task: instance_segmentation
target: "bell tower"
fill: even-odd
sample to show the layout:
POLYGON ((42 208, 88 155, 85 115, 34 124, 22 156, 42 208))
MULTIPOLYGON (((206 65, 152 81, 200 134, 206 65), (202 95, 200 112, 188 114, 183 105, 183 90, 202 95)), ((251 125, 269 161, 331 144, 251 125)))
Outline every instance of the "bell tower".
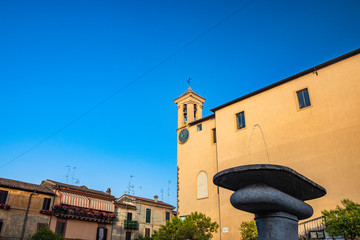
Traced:
POLYGON ((202 114, 203 104, 206 100, 200 96, 193 91, 190 86, 189 86, 187 90, 179 97, 174 100, 174 101, 177 105, 178 113, 178 128, 184 127, 185 126, 189 123, 199 119, 202 118, 202 114))

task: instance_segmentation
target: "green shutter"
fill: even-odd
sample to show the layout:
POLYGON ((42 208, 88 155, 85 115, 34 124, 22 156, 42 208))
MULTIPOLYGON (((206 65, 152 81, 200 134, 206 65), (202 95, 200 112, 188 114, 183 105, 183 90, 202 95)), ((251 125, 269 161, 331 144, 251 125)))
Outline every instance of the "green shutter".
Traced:
POLYGON ((146 209, 146 223, 150 223, 151 221, 151 209, 146 209))

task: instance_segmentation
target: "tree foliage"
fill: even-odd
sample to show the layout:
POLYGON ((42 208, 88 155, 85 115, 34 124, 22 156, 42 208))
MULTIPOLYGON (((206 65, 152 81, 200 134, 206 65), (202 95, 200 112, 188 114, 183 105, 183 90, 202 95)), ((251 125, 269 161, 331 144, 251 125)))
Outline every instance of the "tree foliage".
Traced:
POLYGON ((64 240, 64 238, 62 236, 51 231, 48 227, 44 226, 43 225, 31 238, 31 240, 64 240))
POLYGON ((322 211, 324 218, 324 224, 328 233, 333 236, 342 236, 348 239, 354 239, 358 236, 360 236, 360 205, 348 199, 345 199, 341 202, 344 207, 337 206, 335 210, 329 210, 331 211, 326 210, 322 211))
POLYGON ((178 217, 174 217, 171 221, 167 221, 165 225, 161 226, 161 228, 157 231, 155 231, 152 237, 155 240, 184 240, 188 239, 197 240, 208 240, 212 238, 215 231, 216 233, 219 226, 216 222, 212 222, 210 217, 208 217, 204 214, 195 212, 196 213, 192 213, 183 220, 179 219, 178 217))
POLYGON ((244 240, 257 240, 258 238, 258 234, 256 224, 254 220, 252 220, 250 221, 242 222, 240 226, 241 235, 241 239, 244 240))

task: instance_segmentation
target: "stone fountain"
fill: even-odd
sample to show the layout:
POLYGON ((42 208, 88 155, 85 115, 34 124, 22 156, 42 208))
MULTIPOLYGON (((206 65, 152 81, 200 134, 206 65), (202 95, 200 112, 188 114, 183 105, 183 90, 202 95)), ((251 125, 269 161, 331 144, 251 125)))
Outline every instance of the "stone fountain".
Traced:
POLYGON ((216 174, 213 179, 214 184, 220 187, 235 191, 230 199, 231 204, 238 209, 255 214, 255 219, 258 231, 258 240, 298 240, 298 221, 311 217, 313 213, 312 207, 303 201, 322 197, 327 193, 324 188, 288 167, 278 165, 266 164, 256 164, 254 165, 246 165, 227 169, 216 174))

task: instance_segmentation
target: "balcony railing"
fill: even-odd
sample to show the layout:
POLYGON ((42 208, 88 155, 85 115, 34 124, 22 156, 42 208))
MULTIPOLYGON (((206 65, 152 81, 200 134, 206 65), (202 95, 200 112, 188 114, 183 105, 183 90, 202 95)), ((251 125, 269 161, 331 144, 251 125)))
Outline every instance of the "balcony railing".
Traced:
POLYGON ((137 221, 124 220, 124 227, 125 229, 129 229, 138 230, 139 229, 139 225, 137 221))
POLYGON ((324 229, 325 231, 325 227, 323 224, 323 217, 320 217, 313 219, 299 224, 298 231, 299 229, 299 238, 302 239, 325 239, 325 234, 324 229))
POLYGON ((109 224, 113 223, 116 217, 117 216, 113 213, 102 212, 92 209, 88 209, 82 208, 63 205, 54 205, 52 211, 48 211, 51 213, 47 213, 40 211, 40 212, 44 214, 53 215, 57 217, 74 219, 84 221, 91 221, 109 224))

